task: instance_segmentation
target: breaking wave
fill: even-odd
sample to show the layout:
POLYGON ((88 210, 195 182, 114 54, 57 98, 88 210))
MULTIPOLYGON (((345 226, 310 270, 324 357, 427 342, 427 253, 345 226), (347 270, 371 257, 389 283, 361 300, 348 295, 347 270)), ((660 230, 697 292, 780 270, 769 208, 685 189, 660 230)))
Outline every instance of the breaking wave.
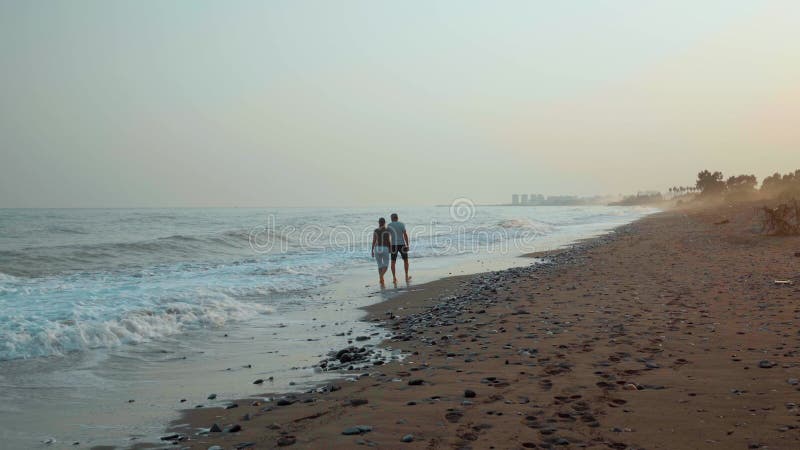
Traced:
POLYGON ((272 312, 270 307, 254 303, 246 303, 218 294, 216 299, 205 299, 195 303, 176 301, 165 304, 156 309, 137 309, 128 311, 113 319, 103 320, 103 311, 90 311, 68 319, 45 319, 37 315, 21 316, 6 316, 0 324, 0 360, 63 355, 70 352, 101 348, 111 348, 126 344, 137 344, 196 329, 220 327, 231 321, 237 321, 272 312))

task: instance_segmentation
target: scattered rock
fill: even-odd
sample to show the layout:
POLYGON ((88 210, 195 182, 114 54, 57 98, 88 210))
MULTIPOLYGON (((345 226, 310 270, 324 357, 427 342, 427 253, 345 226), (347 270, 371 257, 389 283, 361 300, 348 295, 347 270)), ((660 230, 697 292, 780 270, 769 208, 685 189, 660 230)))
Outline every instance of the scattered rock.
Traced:
POLYGON ((345 428, 342 432, 343 435, 358 435, 366 433, 372 431, 372 427, 365 425, 357 425, 357 426, 345 428))
POLYGON ((278 439, 277 441, 277 445, 282 447, 285 446, 290 446, 296 443, 296 439, 294 436, 288 435, 287 436, 283 436, 278 439))
POLYGON ((295 401, 295 400, 290 398, 284 397, 282 397, 282 398, 278 400, 276 404, 279 406, 286 406, 291 405, 296 402, 295 401))
POLYGON ((476 392, 468 389, 464 391, 464 397, 467 398, 475 398, 476 396, 476 392))
POLYGON ((405 443, 409 443, 414 441, 414 436, 411 434, 407 434, 401 438, 401 441, 405 443))
POLYGON ((222 432, 222 429, 218 424, 214 423, 209 430, 209 432, 214 433, 218 433, 222 432))

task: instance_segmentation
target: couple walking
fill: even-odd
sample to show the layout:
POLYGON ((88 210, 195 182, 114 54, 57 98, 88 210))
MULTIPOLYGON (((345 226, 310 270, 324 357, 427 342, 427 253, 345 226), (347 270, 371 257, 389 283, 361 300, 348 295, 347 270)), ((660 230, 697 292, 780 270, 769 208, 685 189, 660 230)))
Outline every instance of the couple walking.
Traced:
POLYGON ((380 218, 378 222, 379 227, 374 230, 372 246, 372 256, 377 260, 379 277, 381 286, 385 285, 384 278, 391 256, 391 268, 393 279, 393 283, 397 284, 396 269, 396 260, 399 252, 404 262, 404 266, 406 281, 410 281, 409 270, 408 253, 410 241, 404 224, 398 220, 398 216, 395 212, 391 216, 391 222, 387 226, 385 218, 380 218))

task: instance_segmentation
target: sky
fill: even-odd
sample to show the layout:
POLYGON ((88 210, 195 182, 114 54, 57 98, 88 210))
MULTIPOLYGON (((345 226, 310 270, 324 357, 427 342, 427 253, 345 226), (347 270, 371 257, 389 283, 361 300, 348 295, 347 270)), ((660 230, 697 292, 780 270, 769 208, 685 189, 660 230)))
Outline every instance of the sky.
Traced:
POLYGON ((701 169, 763 176, 800 169, 800 3, 796 1, 534 1, 214 1, 0 0, 0 207, 358 206, 444 204, 462 196, 479 203, 508 202, 512 193, 595 195, 628 193, 691 184, 701 169))

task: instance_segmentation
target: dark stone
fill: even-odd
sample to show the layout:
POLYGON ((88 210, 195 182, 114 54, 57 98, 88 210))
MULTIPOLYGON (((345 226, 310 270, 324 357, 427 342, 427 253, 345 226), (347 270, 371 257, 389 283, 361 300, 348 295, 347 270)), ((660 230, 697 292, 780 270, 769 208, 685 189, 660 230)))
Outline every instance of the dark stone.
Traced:
POLYGON ((472 390, 465 390, 464 393, 464 397, 469 398, 475 398, 476 396, 476 392, 472 390))
POLYGON ((209 431, 209 432, 216 433, 222 432, 222 430, 220 426, 218 424, 214 423, 211 427, 209 431))
POLYGON ((350 405, 353 406, 358 406, 363 405, 368 403, 368 400, 366 399, 351 399, 350 401, 350 405))
POLYGON ((281 436, 277 441, 277 445, 280 446, 290 446, 296 443, 296 438, 293 436, 281 436))
POLYGON ((353 427, 349 427, 342 431, 342 435, 355 435, 360 434, 367 433, 372 431, 372 427, 365 425, 358 425, 353 427))
POLYGON ((217 394, 211 394, 206 398, 209 400, 213 400, 217 398, 217 394))
POLYGON ((424 380, 420 379, 413 379, 415 380, 410 380, 408 383, 409 386, 418 386, 424 384, 424 380))
POLYGON ((224 408, 227 410, 237 408, 239 407, 239 405, 235 403, 228 405, 224 408))
POLYGON ((242 427, 238 424, 234 424, 226 431, 229 433, 233 433, 238 432, 242 430, 242 427))
POLYGON ((258 385, 262 384, 265 381, 262 379, 258 379, 254 381, 253 384, 258 385))

